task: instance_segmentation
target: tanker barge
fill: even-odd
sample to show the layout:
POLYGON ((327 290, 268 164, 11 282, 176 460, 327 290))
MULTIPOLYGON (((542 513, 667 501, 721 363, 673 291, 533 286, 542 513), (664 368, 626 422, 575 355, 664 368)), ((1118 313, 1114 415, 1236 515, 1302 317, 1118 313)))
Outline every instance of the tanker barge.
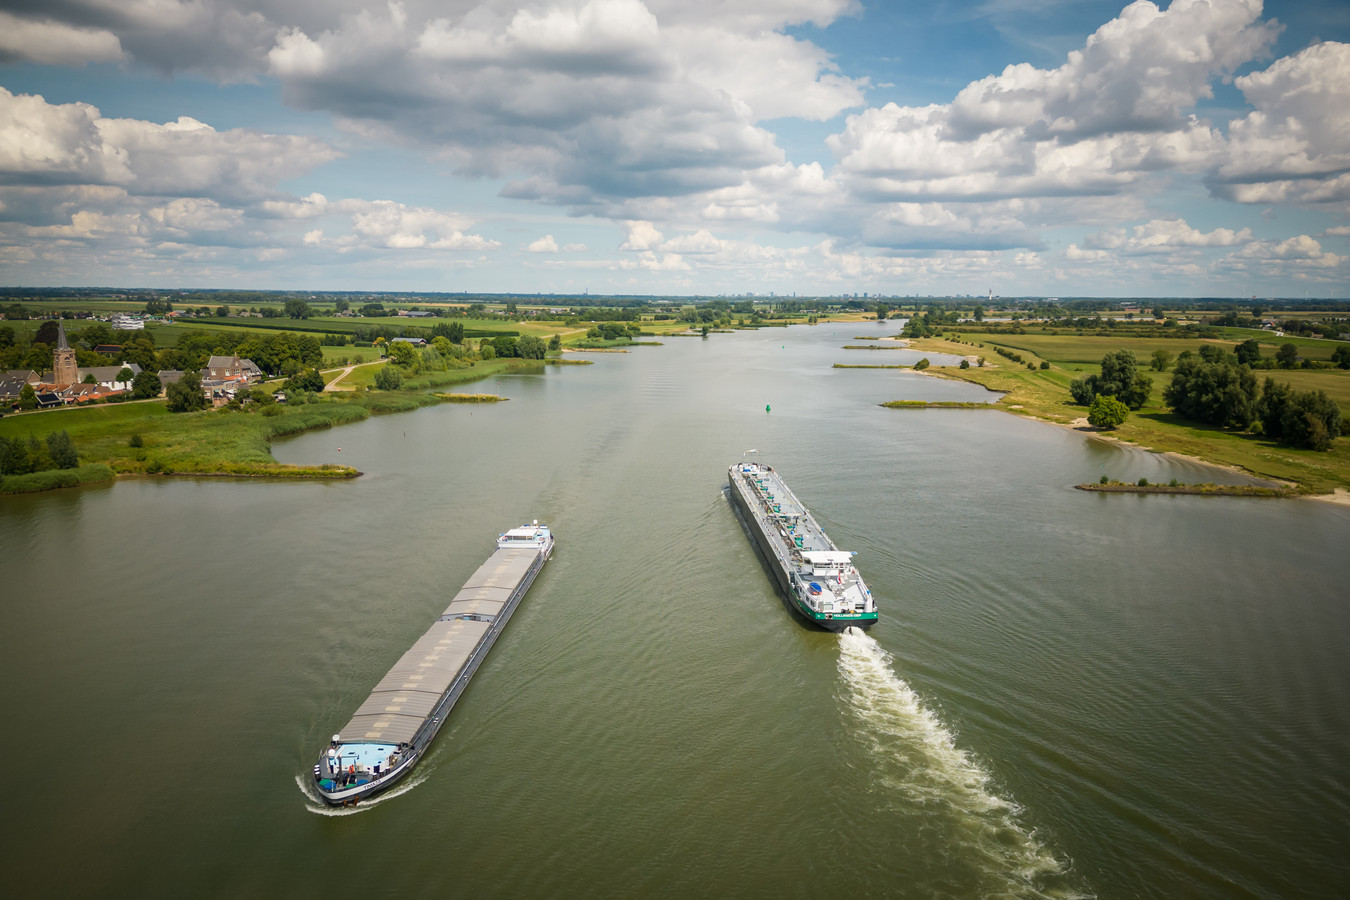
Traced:
POLYGON ((548 527, 534 523, 499 534, 496 551, 469 579, 426 633, 395 664, 321 754, 312 774, 317 792, 329 805, 347 805, 388 788, 409 772, 420 759, 550 555, 555 541, 548 527))
POLYGON ((743 461, 728 468, 731 498, 784 593, 798 613, 810 623, 833 632, 853 626, 866 629, 876 622, 878 615, 875 600, 852 562, 853 552, 839 550, 772 467, 743 461))

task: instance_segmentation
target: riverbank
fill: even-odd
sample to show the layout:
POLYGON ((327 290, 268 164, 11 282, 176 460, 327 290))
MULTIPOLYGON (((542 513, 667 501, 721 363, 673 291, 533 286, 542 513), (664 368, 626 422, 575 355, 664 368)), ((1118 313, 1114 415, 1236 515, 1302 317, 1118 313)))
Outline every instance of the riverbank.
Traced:
POLYGON ((65 431, 74 443, 82 465, 74 469, 55 469, 0 478, 0 494, 28 493, 112 480, 121 475, 174 475, 308 479, 339 479, 359 477, 359 470, 334 462, 313 466, 293 466, 277 462, 270 451, 274 439, 365 420, 374 414, 406 411, 441 403, 489 403, 504 399, 492 394, 430 393, 428 388, 477 380, 505 370, 540 364, 536 361, 504 359, 446 372, 431 373, 409 379, 405 391, 351 391, 295 396, 289 404, 249 405, 239 410, 228 407, 189 413, 169 413, 163 401, 63 409, 0 419, 0 436, 25 439, 65 431))
MULTIPOLYGON (((1328 452, 1319 452, 1285 446, 1253 434, 1234 432, 1184 419, 1161 404, 1162 388, 1171 378, 1165 373, 1151 373, 1155 382, 1150 401, 1117 429, 1107 433, 1087 425, 1084 407, 1074 403, 1068 391, 1069 383, 1079 372, 1054 359, 1046 360, 1020 347, 1026 365, 1011 364, 990 352, 983 367, 973 362, 969 368, 934 366, 922 371, 925 375, 977 384, 991 391, 1002 393, 994 408, 1105 440, 1112 440, 1157 453, 1167 453, 1255 478, 1293 487, 1300 496, 1318 496, 1329 502, 1340 502, 1338 491, 1350 490, 1350 437, 1339 438, 1328 452), (1039 368, 1042 361, 1049 362, 1048 368, 1039 368)), ((981 344, 932 338, 907 340, 909 348, 926 352, 954 354, 978 360, 984 349, 981 344)), ((1120 340, 1122 346, 1128 348, 1128 339, 1120 340)))

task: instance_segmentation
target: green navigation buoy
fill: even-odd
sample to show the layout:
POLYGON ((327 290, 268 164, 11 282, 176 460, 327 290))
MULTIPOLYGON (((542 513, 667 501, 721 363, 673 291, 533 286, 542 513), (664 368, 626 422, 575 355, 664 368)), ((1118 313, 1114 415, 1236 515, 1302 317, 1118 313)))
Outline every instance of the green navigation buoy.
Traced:
POLYGON ((766 413, 767 413, 771 412, 771 406, 768 404, 766 404, 766 409, 765 407, 766 413))

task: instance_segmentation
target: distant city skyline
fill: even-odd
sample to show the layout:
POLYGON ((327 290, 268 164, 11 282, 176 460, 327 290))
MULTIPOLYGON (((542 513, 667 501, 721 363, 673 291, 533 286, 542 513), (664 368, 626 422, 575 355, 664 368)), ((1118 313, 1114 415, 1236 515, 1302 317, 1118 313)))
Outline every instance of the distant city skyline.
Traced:
POLYGON ((1350 297, 1350 7, 1342 2, 993 0, 923 4, 814 0, 553 0, 538 3, 444 0, 294 2, 290 0, 69 0, 0 6, 0 285, 557 294, 1053 297, 1350 297))

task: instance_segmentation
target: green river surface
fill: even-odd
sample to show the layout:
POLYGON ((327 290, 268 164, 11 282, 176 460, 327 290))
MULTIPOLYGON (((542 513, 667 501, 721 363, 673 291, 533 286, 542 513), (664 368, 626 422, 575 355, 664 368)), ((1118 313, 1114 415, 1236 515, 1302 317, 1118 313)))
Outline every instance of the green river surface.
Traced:
POLYGON ((7 698, 0 860, 6 896, 215 897, 1334 897, 1350 882, 1350 509, 1307 501, 1079 493, 1071 485, 1100 477, 1235 481, 1235 477, 994 411, 882 409, 888 399, 992 400, 983 389, 897 370, 832 369, 832 363, 912 363, 918 354, 842 350, 875 322, 665 339, 665 346, 588 357, 596 364, 504 376, 462 388, 510 397, 499 405, 445 405, 300 436, 273 448, 285 463, 346 462, 367 474, 343 483, 156 478, 0 500, 3 585, 0 674, 7 698), (311 767, 333 734, 493 549, 498 531, 537 518, 555 529, 557 550, 412 778, 357 810, 327 810, 306 793, 311 767), (863 637, 811 631, 790 616, 725 495, 726 468, 750 448, 775 468, 862 572, 882 606, 879 623, 863 637))

